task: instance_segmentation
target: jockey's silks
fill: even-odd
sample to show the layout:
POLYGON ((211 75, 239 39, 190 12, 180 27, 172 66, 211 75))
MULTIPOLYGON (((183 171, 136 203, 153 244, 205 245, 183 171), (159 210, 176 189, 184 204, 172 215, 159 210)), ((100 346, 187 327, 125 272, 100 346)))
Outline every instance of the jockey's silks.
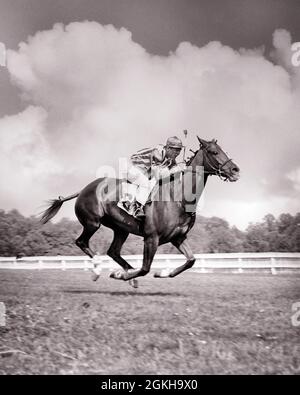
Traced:
POLYGON ((136 153, 131 156, 131 161, 133 165, 138 167, 147 172, 149 171, 152 165, 158 165, 164 167, 168 167, 177 163, 166 157, 166 152, 164 146, 158 145, 157 147, 151 148, 147 148, 140 150, 136 153), (157 156, 161 157, 160 160, 157 156), (155 155, 156 152, 159 155, 155 155))

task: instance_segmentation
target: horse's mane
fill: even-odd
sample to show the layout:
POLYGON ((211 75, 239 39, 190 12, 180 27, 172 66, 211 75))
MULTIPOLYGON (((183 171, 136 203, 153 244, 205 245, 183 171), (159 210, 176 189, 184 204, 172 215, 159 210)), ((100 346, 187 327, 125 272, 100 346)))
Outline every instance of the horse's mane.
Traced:
POLYGON ((191 164, 191 163, 201 148, 200 148, 194 152, 193 151, 193 155, 186 160, 186 166, 192 165, 191 164))

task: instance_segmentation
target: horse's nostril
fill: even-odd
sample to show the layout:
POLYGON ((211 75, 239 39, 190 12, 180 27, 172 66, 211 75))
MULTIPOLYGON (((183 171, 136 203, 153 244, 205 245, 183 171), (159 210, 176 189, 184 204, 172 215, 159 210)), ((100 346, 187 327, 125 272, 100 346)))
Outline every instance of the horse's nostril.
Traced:
POLYGON ((238 167, 234 167, 233 166, 232 171, 237 173, 238 171, 239 173, 239 168, 238 167))

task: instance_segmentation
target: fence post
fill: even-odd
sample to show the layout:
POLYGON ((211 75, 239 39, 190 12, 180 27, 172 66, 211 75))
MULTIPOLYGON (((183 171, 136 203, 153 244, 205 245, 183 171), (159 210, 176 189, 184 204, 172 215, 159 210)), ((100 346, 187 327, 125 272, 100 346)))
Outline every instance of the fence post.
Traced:
POLYGON ((38 270, 42 270, 44 265, 43 264, 43 260, 39 260, 38 262, 39 268, 38 266, 38 270))
POLYGON ((277 273, 275 266, 275 258, 273 257, 271 257, 271 271, 272 275, 276 275, 277 273))
POLYGON ((15 256, 12 263, 13 265, 12 264, 13 267, 11 268, 17 268, 18 264, 18 261, 16 257, 15 256))
POLYGON ((201 258, 201 265, 202 265, 201 269, 201 273, 206 273, 205 264, 205 259, 203 258, 201 258))
POLYGON ((166 267, 169 268, 170 268, 170 260, 168 257, 166 260, 166 267))
POLYGON ((238 261, 240 266, 239 267, 238 271, 239 273, 243 273, 242 262, 242 258, 240 257, 239 256, 238 261))

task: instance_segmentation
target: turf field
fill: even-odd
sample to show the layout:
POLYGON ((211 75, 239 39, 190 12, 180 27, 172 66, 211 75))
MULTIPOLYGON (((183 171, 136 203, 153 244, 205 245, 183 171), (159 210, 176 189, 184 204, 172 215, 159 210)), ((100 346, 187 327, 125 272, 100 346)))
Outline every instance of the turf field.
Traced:
POLYGON ((0 327, 0 374, 207 374, 300 374, 300 327, 293 326, 291 320, 293 303, 300 302, 300 275, 240 274, 204 274, 186 273, 173 279, 154 279, 151 274, 139 280, 140 287, 134 290, 126 282, 108 279, 108 272, 102 272, 101 278, 94 284, 90 279, 90 274, 81 270, 58 271, 54 270, 29 271, 17 270, 0 270, 0 301, 6 304, 6 326, 0 327))

